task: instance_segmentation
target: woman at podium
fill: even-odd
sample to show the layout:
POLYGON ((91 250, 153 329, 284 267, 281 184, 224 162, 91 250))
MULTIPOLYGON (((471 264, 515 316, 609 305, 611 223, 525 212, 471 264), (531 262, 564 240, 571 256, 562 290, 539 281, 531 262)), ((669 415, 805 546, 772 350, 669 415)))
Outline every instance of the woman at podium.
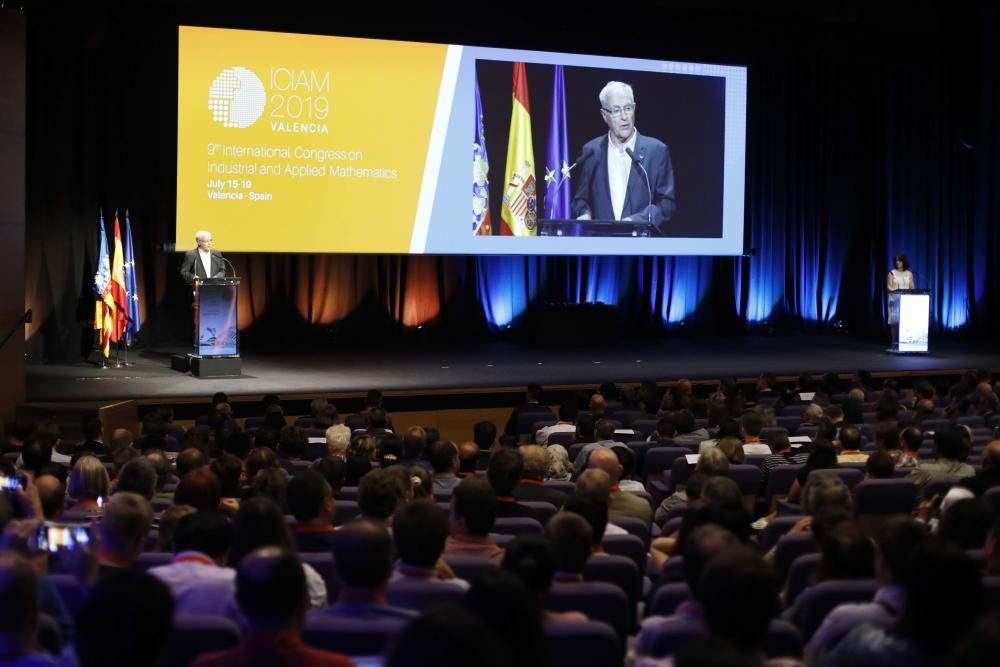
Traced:
POLYGON ((889 296, 888 303, 888 322, 890 326, 891 340, 894 344, 898 342, 899 322, 899 303, 900 295, 897 290, 914 289, 913 273, 909 271, 908 258, 902 254, 897 254, 894 258, 894 267, 887 276, 887 287, 889 296))

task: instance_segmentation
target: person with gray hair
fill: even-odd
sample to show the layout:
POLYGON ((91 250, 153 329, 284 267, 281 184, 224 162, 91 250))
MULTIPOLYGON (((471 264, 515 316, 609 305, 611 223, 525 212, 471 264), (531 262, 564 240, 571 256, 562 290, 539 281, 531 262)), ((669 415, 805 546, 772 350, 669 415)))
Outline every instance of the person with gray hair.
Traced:
POLYGON ((185 253, 180 269, 180 274, 186 285, 193 285, 196 279, 201 280, 209 278, 225 277, 225 261, 221 253, 212 249, 212 235, 210 231, 200 230, 195 235, 196 247, 185 253))
POLYGON ((844 510, 850 514, 852 507, 852 500, 850 490, 840 477, 832 473, 821 471, 816 471, 808 476, 801 495, 801 507, 803 514, 813 516, 822 510, 831 507, 844 510))
POLYGON ((330 455, 337 456, 346 460, 347 450, 350 444, 351 435, 351 431, 349 427, 343 424, 335 424, 327 429, 325 434, 327 450, 330 455))
POLYGON ((537 445, 525 445, 519 448, 523 463, 520 482, 513 488, 513 496, 518 502, 531 501, 549 502, 557 508, 561 507, 567 496, 565 492, 544 484, 550 468, 551 458, 547 449, 537 445))
POLYGON ((654 227, 649 231, 663 234, 676 209, 673 168, 668 147, 657 139, 640 134, 636 129, 636 101, 631 85, 612 80, 599 93, 599 112, 609 131, 586 143, 578 164, 577 186, 572 203, 573 218, 584 220, 648 222, 654 227))
MULTIPOLYGON (((692 474, 692 478, 696 477, 701 480, 717 476, 726 476, 728 472, 729 461, 724 452, 716 447, 712 447, 701 454, 692 474)), ((654 515, 654 522, 661 524, 667 520, 671 511, 687 505, 689 500, 686 488, 682 490, 675 490, 673 494, 661 502, 654 515)))

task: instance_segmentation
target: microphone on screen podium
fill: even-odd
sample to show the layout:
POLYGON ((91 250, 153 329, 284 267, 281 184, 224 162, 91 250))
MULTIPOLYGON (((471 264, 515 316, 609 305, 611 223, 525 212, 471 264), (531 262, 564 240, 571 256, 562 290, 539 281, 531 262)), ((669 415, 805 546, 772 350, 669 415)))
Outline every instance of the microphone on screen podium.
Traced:
MULTIPOLYGON (((232 277, 236 277, 237 273, 233 264, 227 259, 219 253, 213 251, 213 254, 217 256, 227 265, 232 269, 232 277)), ((226 277, 228 276, 223 276, 226 277)))
POLYGON ((639 167, 643 174, 647 187, 648 195, 647 222, 651 225, 652 223, 652 198, 650 181, 646 170, 643 164, 644 155, 639 155, 637 156, 631 148, 625 146, 625 151, 635 164, 639 167))

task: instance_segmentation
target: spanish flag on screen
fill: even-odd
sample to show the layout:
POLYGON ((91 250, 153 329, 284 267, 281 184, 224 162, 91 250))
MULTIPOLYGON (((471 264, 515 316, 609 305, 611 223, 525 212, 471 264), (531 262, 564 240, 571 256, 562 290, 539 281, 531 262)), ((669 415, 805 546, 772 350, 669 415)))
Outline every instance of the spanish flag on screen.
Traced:
POLYGON ((522 61, 513 64, 513 99, 505 175, 506 183, 502 202, 501 217, 503 223, 500 227, 501 235, 532 236, 537 235, 536 188, 528 90, 525 65, 522 61))

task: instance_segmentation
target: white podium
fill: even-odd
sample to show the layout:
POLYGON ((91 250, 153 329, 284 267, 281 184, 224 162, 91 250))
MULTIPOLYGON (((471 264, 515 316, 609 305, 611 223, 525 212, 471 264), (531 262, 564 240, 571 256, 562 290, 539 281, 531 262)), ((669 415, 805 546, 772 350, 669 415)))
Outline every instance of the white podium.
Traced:
POLYGON ((889 351, 901 354, 928 354, 930 299, 930 290, 899 290, 899 328, 898 343, 895 349, 889 351))

